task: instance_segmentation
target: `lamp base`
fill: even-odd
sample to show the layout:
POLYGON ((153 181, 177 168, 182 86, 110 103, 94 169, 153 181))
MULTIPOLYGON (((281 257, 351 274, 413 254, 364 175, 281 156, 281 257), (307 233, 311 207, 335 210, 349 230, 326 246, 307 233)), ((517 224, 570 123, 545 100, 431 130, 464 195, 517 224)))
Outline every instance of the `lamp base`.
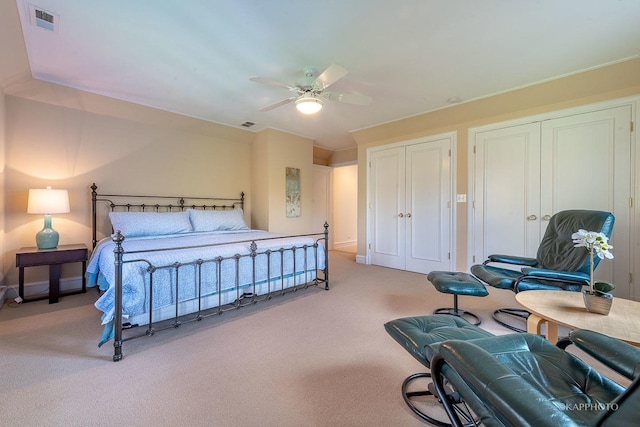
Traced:
POLYGON ((51 228, 51 215, 45 215, 45 221, 44 228, 36 234, 36 242, 38 249, 54 249, 58 246, 59 238, 59 233, 51 228))

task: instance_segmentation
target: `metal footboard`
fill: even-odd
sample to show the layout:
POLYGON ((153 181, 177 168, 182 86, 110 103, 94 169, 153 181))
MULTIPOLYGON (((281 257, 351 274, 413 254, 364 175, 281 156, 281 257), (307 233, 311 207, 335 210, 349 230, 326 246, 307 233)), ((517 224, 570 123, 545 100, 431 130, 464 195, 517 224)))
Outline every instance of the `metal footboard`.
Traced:
MULTIPOLYGON (((244 241, 249 244, 249 253, 209 259, 198 259, 188 262, 177 262, 164 265, 155 265, 140 255, 146 251, 126 251, 122 245, 126 238, 117 231, 112 237, 115 245, 114 333, 114 351, 113 360, 118 361, 123 358, 122 347, 124 341, 145 336, 152 336, 155 332, 163 329, 176 328, 186 323, 200 320, 262 301, 270 300, 274 296, 296 291, 301 288, 323 285, 325 290, 329 290, 329 262, 328 253, 329 241, 328 224, 324 223, 324 232, 316 234, 308 234, 282 237, 317 237, 314 244, 294 245, 277 249, 269 249, 259 250, 257 242, 276 239, 272 238, 244 241), (123 337, 123 285, 122 281, 124 264, 141 263, 146 264, 146 271, 149 275, 149 291, 148 324, 146 332, 123 337), (172 319, 163 319, 164 327, 159 327, 154 317, 154 274, 164 270, 170 271, 174 280, 175 310, 172 319), (180 298, 181 270, 185 267, 195 267, 197 272, 197 310, 186 313, 180 313, 180 298), (213 265, 216 285, 217 305, 204 307, 204 298, 211 298, 211 294, 203 295, 203 282, 206 278, 202 268, 206 265, 213 265), (235 286, 230 290, 236 294, 232 302, 225 302, 222 295, 229 289, 222 289, 222 265, 227 262, 234 262, 235 286), (240 261, 246 258, 251 258, 251 284, 240 283, 240 261), (267 265, 266 280, 259 283, 256 276, 256 262, 258 257, 265 257, 267 265), (293 265, 290 275, 286 272, 284 258, 291 253, 293 265), (302 270, 297 267, 297 251, 303 251, 303 263, 302 270), (318 269, 319 261, 319 251, 323 251, 325 263, 323 269, 318 269), (272 271, 272 264, 280 264, 276 271, 272 271), (259 291, 266 284, 266 291, 259 291), (131 259, 124 259, 125 255, 130 255, 131 259), (287 285, 286 280, 292 281, 287 285)), ((175 250, 176 248, 158 249, 153 251, 175 250)), ((213 244, 205 246, 218 246, 222 244, 213 244)))

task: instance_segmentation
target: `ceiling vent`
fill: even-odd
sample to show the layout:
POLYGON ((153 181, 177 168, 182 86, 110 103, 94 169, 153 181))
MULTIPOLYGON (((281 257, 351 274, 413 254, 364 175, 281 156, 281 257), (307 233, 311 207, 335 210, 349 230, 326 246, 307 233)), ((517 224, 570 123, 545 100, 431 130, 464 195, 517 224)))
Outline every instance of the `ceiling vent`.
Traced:
POLYGON ((247 121, 243 123, 240 125, 243 127, 251 127, 256 124, 255 123, 250 121, 247 121))
POLYGON ((29 5, 30 17, 30 21, 32 26, 38 27, 52 32, 57 32, 57 23, 59 19, 59 15, 53 13, 40 8, 33 5, 29 5))

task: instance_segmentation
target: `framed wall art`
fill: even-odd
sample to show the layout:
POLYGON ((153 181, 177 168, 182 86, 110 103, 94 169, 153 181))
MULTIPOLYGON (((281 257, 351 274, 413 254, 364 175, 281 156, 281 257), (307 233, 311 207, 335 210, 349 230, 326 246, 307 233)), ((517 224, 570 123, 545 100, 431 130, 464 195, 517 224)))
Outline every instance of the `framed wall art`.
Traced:
POLYGON ((286 217, 291 218, 300 217, 301 213, 301 195, 300 172, 299 168, 286 167, 286 217))

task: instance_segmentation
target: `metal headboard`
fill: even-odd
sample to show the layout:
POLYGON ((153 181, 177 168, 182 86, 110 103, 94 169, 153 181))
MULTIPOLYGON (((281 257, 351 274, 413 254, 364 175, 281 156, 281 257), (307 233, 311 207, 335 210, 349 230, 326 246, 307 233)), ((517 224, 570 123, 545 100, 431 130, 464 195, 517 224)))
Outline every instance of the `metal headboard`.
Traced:
POLYGON ((97 205, 98 202, 105 202, 108 204, 110 211, 159 212, 171 212, 184 211, 185 209, 222 210, 239 208, 244 210, 244 192, 241 192, 240 198, 200 197, 176 196, 136 195, 126 194, 101 194, 97 193, 97 186, 94 182, 91 186, 92 206, 92 247, 95 248, 97 241, 97 218, 98 214, 97 205))

